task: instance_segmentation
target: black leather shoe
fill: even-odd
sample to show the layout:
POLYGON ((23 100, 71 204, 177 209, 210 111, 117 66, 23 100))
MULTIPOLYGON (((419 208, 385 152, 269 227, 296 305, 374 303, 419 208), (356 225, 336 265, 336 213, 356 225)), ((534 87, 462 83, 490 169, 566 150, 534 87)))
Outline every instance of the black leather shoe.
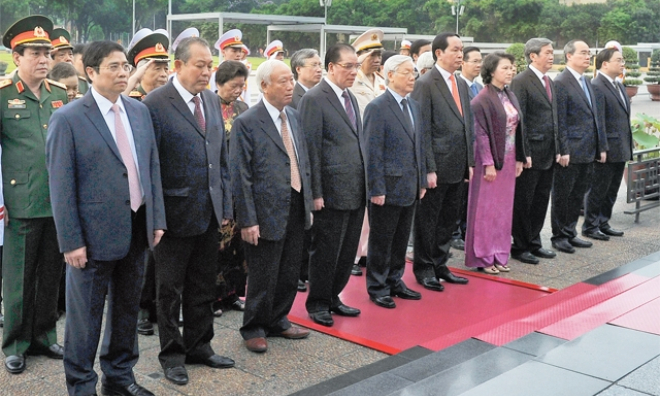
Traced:
POLYGON ((610 237, 599 230, 595 230, 597 231, 584 231, 583 230, 582 235, 589 238, 604 241, 609 241, 610 237))
POLYGON ((231 309, 237 311, 243 312, 245 309, 245 302, 242 300, 238 298, 236 298, 236 300, 231 303, 231 309))
POLYGON ((321 312, 309 313, 310 318, 316 323, 325 326, 329 326, 327 327, 333 326, 334 322, 330 312, 322 311, 321 312))
POLYGON ((436 278, 432 277, 427 277, 429 278, 425 278, 417 282, 420 284, 425 288, 429 290, 436 291, 440 292, 444 290, 444 286, 441 284, 439 282, 436 278))
POLYGON ((449 283, 457 284, 461 284, 463 285, 468 283, 469 281, 467 278, 454 275, 452 272, 450 272, 448 268, 444 267, 444 269, 441 269, 439 275, 437 272, 436 274, 439 279, 443 279, 449 283))
POLYGON ((395 303, 390 296, 384 296, 380 297, 375 297, 370 298, 372 302, 381 307, 382 307, 390 309, 397 307, 395 303))
POLYGON ((566 240, 558 240, 552 242, 552 245, 555 249, 565 253, 569 253, 571 254, 575 252, 575 250, 571 244, 566 240))
POLYGON ((363 273, 360 267, 356 264, 355 263, 352 267, 351 271, 351 275, 358 276, 362 276, 363 274, 363 273))
POLYGON ((619 230, 614 229, 610 227, 605 227, 600 229, 600 231, 604 234, 609 236, 620 237, 624 236, 624 232, 619 230))
POLYGON ((452 239, 450 242, 450 246, 455 249, 459 250, 464 251, 465 247, 465 242, 461 239, 452 239))
POLYGON ((147 336, 155 334, 154 333, 154 329, 153 325, 149 320, 148 318, 145 318, 138 321, 137 330, 138 334, 147 336))
POLYGON ((164 370, 165 378, 171 382, 177 385, 185 385, 188 383, 189 379, 187 372, 184 366, 177 366, 175 367, 171 367, 164 370))
POLYGON ((361 256, 357 264, 360 267, 366 267, 366 262, 367 258, 365 256, 361 256))
POLYGON ((21 354, 17 355, 11 355, 5 358, 5 367, 8 372, 14 374, 19 374, 23 372, 26 368, 26 360, 25 355, 21 354))
POLYGON ((301 292, 305 292, 307 291, 307 287, 305 282, 301 280, 298 280, 298 282, 297 291, 301 292))
POLYGON ((532 252, 534 256, 547 259, 551 259, 556 257, 556 253, 554 251, 542 248, 540 248, 532 252))
POLYGON ((102 384, 102 394, 108 396, 155 396, 153 393, 146 389, 136 383, 131 384, 131 385, 124 387, 106 384, 102 384))
POLYGON ((234 367, 235 363, 232 359, 215 354, 211 356, 204 358, 192 356, 187 356, 185 362, 187 364, 202 364, 212 368, 218 368, 216 369, 226 368, 230 368, 234 367))
POLYGON ((569 242, 572 246, 580 248, 589 248, 593 246, 592 242, 586 241, 581 239, 577 237, 573 237, 575 238, 569 239, 569 242))
POLYGON ((359 309, 347 306, 348 305, 341 304, 333 308, 331 306, 330 311, 338 315, 343 316, 353 317, 358 316, 361 312, 359 309))
POLYGON ((56 343, 48 347, 49 348, 43 347, 39 347, 31 346, 27 351, 27 355, 42 355, 52 359, 62 360, 64 354, 63 347, 56 343))
POLYGON ((539 264, 539 261, 537 257, 531 253, 526 251, 519 254, 512 254, 511 257, 521 262, 529 264, 539 264))
POLYGON ((421 295, 420 293, 405 287, 405 288, 399 291, 395 291, 391 293, 392 298, 393 297, 397 297, 402 299, 411 300, 420 300, 422 296, 421 295))

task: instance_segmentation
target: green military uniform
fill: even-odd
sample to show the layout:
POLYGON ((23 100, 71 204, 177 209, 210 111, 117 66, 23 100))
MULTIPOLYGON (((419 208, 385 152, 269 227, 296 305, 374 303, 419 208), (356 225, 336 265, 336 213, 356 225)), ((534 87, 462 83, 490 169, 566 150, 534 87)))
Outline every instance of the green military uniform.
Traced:
MULTIPOLYGON (((47 353, 49 347, 58 342, 55 328, 57 319, 57 303, 62 257, 59 251, 51 207, 45 156, 45 145, 49 120, 52 113, 67 103, 66 89, 63 85, 45 80, 41 83, 39 99, 19 77, 20 71, 10 80, 0 82, 0 133, 2 148, 2 163, 4 198, 9 223, 5 230, 3 265, 5 319, 2 348, 7 358, 28 353, 47 353)), ((20 45, 49 47, 48 33, 53 24, 45 17, 32 16, 18 22, 7 30, 2 42, 13 49, 20 45), (25 38, 25 32, 33 32, 35 36, 24 42, 18 41, 25 38)))
POLYGON ((147 94, 145 90, 143 89, 141 85, 138 85, 138 87, 129 93, 129 97, 130 97, 139 101, 142 101, 147 94))
POLYGON ((89 89, 89 84, 85 77, 79 76, 78 77, 78 92, 83 95, 86 94, 89 89))

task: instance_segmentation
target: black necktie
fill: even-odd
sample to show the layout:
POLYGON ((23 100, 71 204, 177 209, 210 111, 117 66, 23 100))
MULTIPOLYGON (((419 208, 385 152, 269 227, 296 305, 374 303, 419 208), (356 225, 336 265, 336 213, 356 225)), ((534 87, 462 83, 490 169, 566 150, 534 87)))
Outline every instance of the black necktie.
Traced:
POLYGON ((411 119, 407 103, 407 101, 404 97, 401 101, 402 110, 405 121, 406 119, 407 125, 412 129, 410 130, 414 130, 412 119, 411 119))

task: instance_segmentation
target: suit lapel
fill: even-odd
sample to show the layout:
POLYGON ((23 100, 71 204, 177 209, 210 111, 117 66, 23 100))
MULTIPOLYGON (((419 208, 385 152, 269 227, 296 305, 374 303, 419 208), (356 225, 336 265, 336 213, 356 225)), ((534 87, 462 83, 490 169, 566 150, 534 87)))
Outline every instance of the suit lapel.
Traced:
POLYGON ((352 124, 350 120, 342 103, 340 102, 331 86, 324 80, 321 81, 322 87, 323 91, 326 93, 326 97, 331 104, 344 120, 351 129, 356 133, 357 133, 352 124))
POLYGON ((132 101, 128 98, 122 97, 124 105, 131 128, 135 147, 136 154, 138 161, 137 167, 140 174, 140 181, 145 180, 146 175, 141 174, 148 169, 147 164, 139 162, 144 158, 148 157, 145 155, 140 155, 143 153, 144 145, 142 140, 143 132, 141 128, 141 124, 139 120, 137 110, 133 106, 132 101))
POLYGON ((94 125, 99 133, 119 160, 123 162, 121 155, 118 150, 117 145, 105 121, 104 117, 99 108, 91 92, 90 92, 81 99, 85 101, 84 105, 91 110, 85 114, 94 125))
POLYGON ((390 109, 391 112, 396 115, 397 118, 404 128, 409 137, 414 141, 414 133, 412 130, 412 125, 410 125, 405 118, 402 110, 399 104, 390 92, 386 91, 387 98, 390 109))
MULTIPOLYGON (((582 99, 585 103, 588 108, 592 109, 592 107, 589 102, 588 98, 587 98, 585 93, 580 82, 578 82, 576 78, 574 76, 569 70, 565 70, 565 73, 567 73, 567 78, 569 82, 574 88, 574 89, 578 91, 578 94, 582 99)), ((593 100, 593 96, 590 90, 590 94, 593 100)), ((589 88, 589 84, 587 84, 588 90, 589 88)))
POLYGON ((617 81, 615 81, 621 93, 621 95, 620 96, 617 92, 617 96, 622 104, 628 115, 630 115, 630 101, 627 96, 625 88, 621 82, 617 81), (625 99, 625 103, 623 102, 625 99), (623 94, 623 99, 622 97, 623 94))
MULTIPOLYGON (((171 80, 169 81, 167 86, 168 92, 169 98, 170 96, 172 106, 183 115, 183 116, 195 129, 203 138, 205 133, 201 130, 187 104, 176 89, 171 80)), ((204 111, 207 118, 208 116, 208 111, 204 111)), ((204 104, 205 108, 206 110, 206 104, 204 104)))
MULTIPOLYGON (((273 122, 269 112, 268 111, 265 106, 262 99, 257 105, 259 113, 258 117, 261 122, 262 129, 281 150, 288 155, 288 153, 284 145, 283 140, 278 131, 277 128, 273 122)), ((292 124, 291 120, 289 123, 292 124)))
POLYGON ((447 103, 454 113, 459 119, 463 120, 463 119, 450 91, 444 78, 434 65, 432 71, 436 86, 447 103))
MULTIPOLYGON (((546 101, 551 104, 550 98, 548 96, 545 88, 542 83, 538 77, 531 69, 527 69, 527 77, 528 79, 534 87, 538 90, 540 95, 545 98, 546 101)), ((552 92, 552 86, 551 84, 550 88, 553 95, 554 95, 554 92, 552 92)))
POLYGON ((287 115, 291 129, 290 133, 295 143, 295 147, 296 147, 298 152, 298 156, 300 156, 300 150, 302 146, 301 140, 301 136, 299 136, 299 132, 298 121, 296 117, 292 116, 292 112, 288 111, 288 107, 285 107, 285 111, 287 115))

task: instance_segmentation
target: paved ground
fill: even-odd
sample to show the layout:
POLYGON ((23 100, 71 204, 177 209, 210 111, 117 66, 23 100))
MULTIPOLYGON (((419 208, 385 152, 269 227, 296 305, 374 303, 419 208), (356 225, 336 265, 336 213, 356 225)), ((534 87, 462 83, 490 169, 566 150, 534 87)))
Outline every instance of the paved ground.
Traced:
MULTIPOLYGON (((189 366, 190 384, 183 387, 172 385, 164 379, 157 358, 159 344, 157 336, 146 337, 140 336, 141 357, 135 369, 137 381, 159 395, 266 395, 271 396, 286 395, 381 359, 387 355, 315 331, 308 339, 296 341, 274 339, 269 342, 269 351, 261 356, 245 350, 238 331, 242 318, 239 312, 227 312, 215 321, 215 335, 213 346, 217 353, 232 357, 237 363, 235 370, 215 370, 201 366, 189 366)), ((622 214, 632 206, 625 203, 625 189, 622 185, 611 226, 625 231, 627 236, 606 242, 594 241, 594 248, 578 250, 574 255, 560 254, 555 260, 543 260, 538 267, 511 261, 512 272, 504 276, 514 279, 556 288, 562 288, 660 250, 660 210, 655 209, 644 214, 638 224, 634 223, 634 216, 622 214)), ((62 362, 40 357, 29 357, 26 373, 13 376, 0 368, 0 396, 41 395, 45 396, 66 394, 62 362)), ((640 94, 633 100, 633 114, 641 112, 660 117, 660 102, 651 102, 648 95, 640 94)), ((451 265, 462 269, 463 252, 455 252, 451 265)), ((549 247, 550 230, 548 221, 542 235, 544 243, 549 247)), ((63 320, 58 321, 58 333, 62 342, 63 320)))

